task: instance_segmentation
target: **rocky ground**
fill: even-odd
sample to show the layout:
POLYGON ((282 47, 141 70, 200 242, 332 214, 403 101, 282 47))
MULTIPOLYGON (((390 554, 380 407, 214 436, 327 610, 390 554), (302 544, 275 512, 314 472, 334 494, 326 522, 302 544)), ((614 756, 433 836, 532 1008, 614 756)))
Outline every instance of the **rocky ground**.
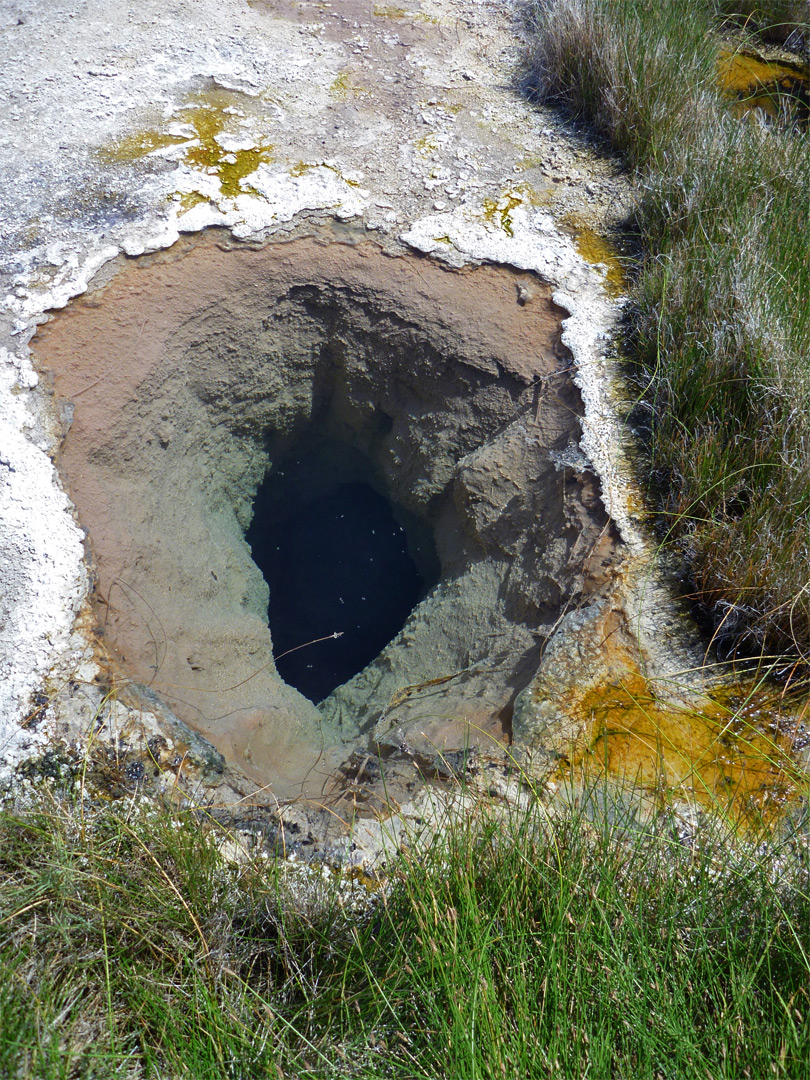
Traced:
MULTIPOLYGON (((378 706, 376 742, 344 743, 325 773, 318 804, 285 798, 279 827, 278 795, 266 787, 232 740, 201 727, 226 756, 181 721, 140 674, 137 682, 100 642, 98 613, 90 602, 92 583, 83 528, 59 471, 64 436, 95 383, 89 356, 73 348, 74 375, 89 377, 56 394, 45 352, 61 334, 59 310, 89 288, 85 311, 119 287, 139 255, 171 262, 205 229, 227 230, 229 248, 289 240, 368 245, 389 257, 430 256, 451 269, 489 265, 511 268, 539 282, 563 317, 562 334, 578 411, 577 439, 555 467, 589 477, 600 520, 611 523, 613 572, 590 603, 574 592, 542 629, 549 659, 519 702, 514 746, 508 729, 491 754, 475 749, 483 789, 504 796, 517 762, 554 763, 571 740, 587 740, 587 717, 576 711, 585 692, 642 670, 656 694, 682 695, 703 655, 697 637, 654 575, 639 518, 643 513, 624 451, 620 386, 606 354, 621 308, 610 250, 598 237, 627 214, 631 194, 618 162, 563 117, 532 104, 521 88, 523 37, 520 7, 507 1, 424 0, 404 8, 364 3, 251 0, 145 0, 137 5, 95 0, 12 0, 0 12, 0 85, 6 106, 0 118, 3 181, 0 430, 2 434, 0 729, 5 784, 14 786, 22 775, 80 773, 111 792, 150 791, 168 800, 224 807, 280 837, 361 861, 379 854, 382 833, 430 818, 424 777, 452 779, 470 765, 447 740, 438 758, 409 730, 378 706)), ((128 314, 129 356, 145 350, 152 324, 149 307, 128 314)), ((418 680, 386 683, 385 701, 404 703, 418 680)), ((523 308, 533 291, 519 279, 512 303, 523 308)), ((158 444, 173 438, 158 431, 170 421, 154 416, 158 444)))

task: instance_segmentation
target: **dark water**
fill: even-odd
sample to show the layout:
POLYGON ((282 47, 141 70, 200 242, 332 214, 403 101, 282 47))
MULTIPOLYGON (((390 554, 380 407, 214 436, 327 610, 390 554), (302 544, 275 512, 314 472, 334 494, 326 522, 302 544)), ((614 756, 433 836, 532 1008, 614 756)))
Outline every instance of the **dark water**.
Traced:
POLYGON ((406 530, 396 521, 390 504, 367 483, 345 483, 297 508, 291 515, 273 514, 271 507, 257 505, 254 521, 246 537, 270 590, 269 621, 280 676, 316 703, 365 667, 399 631, 424 590, 425 583, 408 552, 406 530), (336 632, 342 636, 313 644, 306 643, 336 632), (298 650, 285 657, 281 655, 292 649, 298 650))

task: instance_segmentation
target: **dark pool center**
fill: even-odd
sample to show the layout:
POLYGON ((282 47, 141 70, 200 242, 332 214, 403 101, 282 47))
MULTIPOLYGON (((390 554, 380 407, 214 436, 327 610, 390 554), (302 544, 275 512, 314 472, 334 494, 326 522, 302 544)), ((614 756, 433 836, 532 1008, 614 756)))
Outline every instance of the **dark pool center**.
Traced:
POLYGON ((411 610, 440 576, 431 528, 389 501, 368 480, 358 478, 367 470, 348 447, 329 446, 288 459, 269 471, 256 496, 253 521, 246 535, 254 561, 264 576, 270 595, 268 617, 277 669, 283 680, 317 703, 368 665, 397 634, 411 610))

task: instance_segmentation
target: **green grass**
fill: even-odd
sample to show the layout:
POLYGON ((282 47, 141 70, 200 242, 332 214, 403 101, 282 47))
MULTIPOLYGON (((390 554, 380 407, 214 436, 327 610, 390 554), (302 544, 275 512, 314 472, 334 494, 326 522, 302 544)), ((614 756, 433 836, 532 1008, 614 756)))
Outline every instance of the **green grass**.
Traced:
MULTIPOLYGON (((650 478, 668 548, 678 553, 689 591, 711 618, 722 651, 810 657, 810 248, 807 207, 810 203, 810 144, 806 133, 786 123, 765 125, 756 114, 737 116, 717 90, 721 5, 704 0, 536 0, 531 9, 535 42, 532 65, 537 93, 587 118, 625 155, 639 192, 635 227, 640 247, 627 349, 642 400, 633 421, 647 434, 650 478)), ((734 7, 750 28, 785 15, 807 15, 807 4, 762 3, 752 23, 750 5, 722 5, 727 15, 734 7)))
POLYGON ((362 882, 255 858, 237 868, 224 863, 214 843, 222 830, 125 805, 80 809, 69 797, 49 796, 25 811, 3 813, 0 825, 0 1076, 42 1079, 92 1077, 395 1077, 422 1078, 699 1077, 806 1077, 810 1072, 810 861, 805 843, 779 847, 686 838, 675 817, 643 830, 615 812, 596 824, 578 810, 553 818, 538 804, 500 820, 483 810, 457 822, 426 854, 392 860, 388 891, 365 893, 362 882))
POLYGON ((789 39, 792 34, 805 32, 810 19, 810 3, 806 0, 721 0, 720 7, 721 12, 750 29, 759 32, 765 40, 782 43, 789 39))

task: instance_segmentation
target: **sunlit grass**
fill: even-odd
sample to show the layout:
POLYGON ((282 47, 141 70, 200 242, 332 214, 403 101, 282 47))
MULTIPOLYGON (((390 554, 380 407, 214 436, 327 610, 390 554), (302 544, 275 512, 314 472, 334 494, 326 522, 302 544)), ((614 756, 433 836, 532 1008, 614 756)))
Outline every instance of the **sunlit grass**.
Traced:
POLYGON ((482 806, 435 839, 433 847, 389 859, 387 888, 357 897, 349 879, 318 868, 296 869, 257 856, 229 866, 217 851, 224 832, 214 825, 122 804, 80 809, 69 793, 39 797, 34 806, 0 817, 0 1075, 31 1078, 138 1077, 448 1077, 805 1077, 810 1070, 810 908, 807 847, 797 833, 790 842, 763 844, 690 831, 676 815, 650 821, 634 814, 632 795, 608 798, 601 789, 583 793, 578 808, 553 814, 536 800, 526 810, 494 813, 482 806))
MULTIPOLYGON (((721 629, 723 651, 810 654, 810 304, 810 252, 807 207, 810 202, 810 145, 805 134, 785 125, 766 124, 758 113, 736 116, 718 88, 720 5, 696 0, 538 0, 532 6, 536 46, 532 63, 537 93, 586 117, 615 144, 634 170, 639 198, 635 226, 640 252, 628 349, 644 399, 637 426, 647 431, 650 475, 661 513, 661 530, 671 551, 678 551, 688 588, 721 629)), ((757 4, 774 16, 778 4, 757 4)), ((806 11, 805 4, 792 4, 791 13, 806 11)))

